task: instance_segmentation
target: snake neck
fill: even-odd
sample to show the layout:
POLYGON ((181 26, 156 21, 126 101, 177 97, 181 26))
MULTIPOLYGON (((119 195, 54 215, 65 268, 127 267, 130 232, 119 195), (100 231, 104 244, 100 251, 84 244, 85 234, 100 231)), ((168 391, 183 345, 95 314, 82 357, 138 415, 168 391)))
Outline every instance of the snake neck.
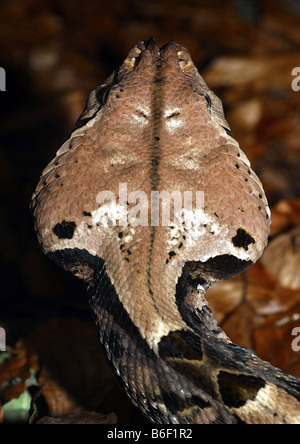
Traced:
POLYGON ((199 308, 191 310, 183 300, 181 310, 189 329, 170 333, 162 338, 158 345, 158 353, 151 349, 129 317, 120 300, 106 272, 104 262, 101 262, 95 272, 95 279, 89 290, 90 303, 96 319, 100 340, 117 376, 131 399, 140 409, 150 421, 157 423, 176 423, 183 424, 202 423, 229 424, 240 423, 288 423, 300 420, 300 382, 261 360, 251 353, 232 343, 218 326, 206 304, 199 308), (278 409, 278 401, 283 398, 289 401, 290 411, 278 409))

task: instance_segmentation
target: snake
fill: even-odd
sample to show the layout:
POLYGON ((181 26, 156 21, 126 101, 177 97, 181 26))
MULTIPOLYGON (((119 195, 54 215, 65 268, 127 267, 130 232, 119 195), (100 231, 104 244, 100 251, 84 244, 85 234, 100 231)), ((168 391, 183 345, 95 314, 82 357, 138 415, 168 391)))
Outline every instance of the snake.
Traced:
POLYGON ((72 131, 43 172, 33 195, 31 204, 38 240, 44 253, 57 264, 85 281, 91 309, 97 328, 99 339, 118 379, 133 403, 154 424, 283 424, 300 423, 300 381, 257 357, 253 352, 234 344, 216 322, 205 298, 206 291, 216 282, 230 278, 244 271, 260 258, 268 241, 270 222, 270 211, 263 187, 244 152, 234 138, 224 115, 222 102, 207 86, 185 48, 173 40, 160 49, 153 38, 135 44, 122 63, 103 84, 89 94, 85 108, 72 131))

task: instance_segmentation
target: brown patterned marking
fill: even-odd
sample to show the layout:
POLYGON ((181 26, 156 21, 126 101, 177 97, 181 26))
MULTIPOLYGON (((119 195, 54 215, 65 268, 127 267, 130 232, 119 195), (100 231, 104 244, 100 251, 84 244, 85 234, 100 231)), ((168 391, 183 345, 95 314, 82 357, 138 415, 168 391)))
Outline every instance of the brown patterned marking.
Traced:
POLYGON ((258 391, 266 385, 265 380, 259 377, 250 376, 242 374, 235 374, 224 371, 220 371, 217 376, 219 387, 219 391, 226 406, 237 408, 241 407, 248 401, 252 401, 256 398, 258 391))
POLYGON ((183 330, 179 331, 171 332, 169 335, 162 338, 159 345, 159 353, 161 357, 168 358, 178 358, 190 360, 196 360, 201 361, 203 356, 200 339, 196 337, 193 332, 183 330))

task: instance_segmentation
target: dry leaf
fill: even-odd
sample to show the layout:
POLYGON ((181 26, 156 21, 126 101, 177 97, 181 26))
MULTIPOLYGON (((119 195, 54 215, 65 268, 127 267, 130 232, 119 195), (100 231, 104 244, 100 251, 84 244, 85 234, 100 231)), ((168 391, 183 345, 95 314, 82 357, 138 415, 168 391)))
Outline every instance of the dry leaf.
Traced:
POLYGON ((275 205, 271 209, 272 220, 271 229, 270 235, 273 236, 289 229, 296 225, 300 225, 300 199, 287 200, 281 200, 275 205))
POLYGON ((27 388, 25 381, 30 377, 30 369, 33 368, 37 369, 38 368, 36 355, 29 353, 23 348, 19 348, 17 349, 11 349, 10 352, 11 357, 0 365, 0 401, 3 403, 15 398, 18 398, 27 388))
POLYGON ((292 67, 299 66, 300 52, 284 54, 281 53, 277 55, 257 57, 251 57, 223 56, 214 61, 205 74, 205 79, 213 88, 228 87, 236 87, 239 85, 247 85, 251 84, 252 91, 258 92, 264 91, 274 86, 280 85, 281 88, 291 90, 291 71, 292 67))
POLYGON ((221 325, 225 318, 231 313, 242 303, 244 295, 244 291, 245 287, 244 283, 236 279, 232 279, 216 283, 212 288, 208 290, 206 296, 210 309, 212 309, 215 318, 221 325))
POLYGON ((300 359, 300 354, 292 349, 292 342, 294 338, 291 333, 295 327, 299 327, 300 311, 300 303, 294 309, 280 315, 269 316, 265 320, 264 324, 257 328, 254 332, 254 339, 256 352, 263 359, 269 361, 273 365, 280 368, 284 371, 289 372, 296 377, 300 377, 299 369, 300 359))
POLYGON ((268 361, 294 376, 299 378, 300 360, 300 355, 293 350, 291 346, 293 338, 292 333, 293 328, 300 325, 300 292, 280 287, 276 278, 269 280, 260 260, 244 274, 228 281, 216 284, 207 292, 207 298, 209 305, 222 328, 233 342, 245 348, 251 349, 261 358, 268 361))
POLYGON ((300 290, 300 225, 286 233, 282 234, 273 239, 266 248, 261 261, 268 271, 270 273, 277 278, 277 281, 280 286, 294 290, 300 290))

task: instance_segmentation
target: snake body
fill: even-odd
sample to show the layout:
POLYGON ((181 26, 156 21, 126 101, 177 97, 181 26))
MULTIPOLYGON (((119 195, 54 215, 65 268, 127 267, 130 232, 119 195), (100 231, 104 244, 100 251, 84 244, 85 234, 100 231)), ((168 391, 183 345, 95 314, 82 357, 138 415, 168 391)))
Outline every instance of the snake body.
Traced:
POLYGON ((268 204, 260 181, 251 168, 248 159, 233 137, 224 116, 221 102, 205 84, 186 49, 173 41, 160 49, 151 38, 134 46, 122 64, 105 83, 90 94, 86 107, 70 136, 44 171, 34 194, 32 204, 38 238, 44 252, 59 265, 87 282, 90 303, 96 319, 100 340, 115 371, 131 399, 150 420, 156 423, 300 423, 300 382, 231 342, 215 321, 204 297, 206 290, 215 282, 238 274, 254 263, 261 255, 267 243, 270 220, 268 204), (170 223, 163 224, 162 191, 170 197, 170 223), (175 196, 191 196, 191 205, 178 215, 175 196), (202 191, 204 198, 199 210, 196 191, 202 191))

